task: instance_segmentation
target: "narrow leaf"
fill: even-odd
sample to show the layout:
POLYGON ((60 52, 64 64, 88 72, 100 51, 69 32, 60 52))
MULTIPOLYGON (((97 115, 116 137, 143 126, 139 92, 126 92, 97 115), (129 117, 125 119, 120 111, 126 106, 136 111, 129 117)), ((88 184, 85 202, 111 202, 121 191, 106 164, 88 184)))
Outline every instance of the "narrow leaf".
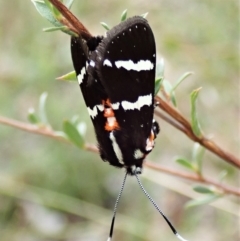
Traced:
POLYGON ((202 88, 199 88, 195 90, 191 93, 191 123, 193 131, 196 136, 200 137, 202 134, 200 127, 200 125, 198 121, 197 115, 196 104, 196 99, 197 101, 198 94, 201 89, 202 88))
POLYGON ((140 16, 144 18, 145 18, 145 20, 148 14, 148 12, 145 13, 140 16))
POLYGON ((177 103, 175 95, 175 91, 172 91, 171 89, 170 96, 171 100, 174 106, 177 107, 177 103))
POLYGON ((192 163, 187 160, 182 158, 179 158, 175 161, 186 168, 187 168, 191 170, 195 171, 195 168, 192 164, 192 163))
POLYGON ((54 27, 44 28, 43 31, 46 32, 51 32, 60 30, 63 31, 68 31, 66 30, 70 31, 68 27, 66 26, 61 26, 59 27, 54 27))
POLYGON ((72 81, 77 81, 77 79, 75 71, 71 71, 73 72, 70 72, 62 76, 58 77, 57 76, 57 80, 72 81))
MULTIPOLYGON (((51 11, 56 19, 60 19, 61 14, 55 6, 48 0, 44 0, 45 3, 51 11)), ((59 1, 63 2, 61 0, 59 1)))
POLYGON ((38 118, 34 109, 35 108, 30 108, 28 111, 28 119, 30 123, 34 124, 38 124, 40 122, 38 118))
POLYGON ((183 74, 176 82, 172 89, 173 92, 183 81, 184 80, 188 77, 194 73, 192 72, 187 72, 183 74))
POLYGON ((154 95, 155 97, 158 93, 161 87, 161 86, 163 79, 164 78, 159 78, 155 80, 155 86, 154 95))
POLYGON ((122 14, 121 17, 121 22, 125 21, 127 17, 127 9, 125 9, 122 14))
POLYGON ((44 0, 41 2, 44 2, 48 8, 52 11, 53 7, 54 7, 50 1, 48 0, 44 0))
POLYGON ((76 125, 74 125, 69 121, 64 121, 63 125, 63 129, 67 136, 68 136, 69 140, 71 140, 74 144, 80 148, 83 148, 84 144, 84 141, 82 137, 75 126, 76 125))
POLYGON ((31 0, 33 3, 35 7, 42 17, 43 16, 45 18, 55 26, 57 27, 64 26, 58 21, 57 21, 52 12, 50 8, 49 10, 48 4, 47 6, 46 3, 42 1, 32 0, 31 0))
POLYGON ((43 92, 45 93, 42 93, 39 99, 39 116, 41 123, 47 124, 48 122, 46 112, 46 104, 47 94, 48 96, 47 92, 43 92))
POLYGON ((190 208, 190 207, 202 205, 210 203, 217 199, 221 197, 221 195, 215 195, 212 194, 208 195, 203 198, 198 199, 196 200, 192 200, 186 203, 185 208, 190 208))
POLYGON ((170 95, 172 87, 171 83, 166 79, 164 79, 162 83, 164 89, 167 94, 170 95))
POLYGON ((104 22, 100 22, 100 23, 106 30, 110 30, 110 27, 104 22))
POLYGON ((205 148, 198 143, 194 143, 193 151, 192 156, 193 161, 197 167, 198 169, 198 173, 200 174, 201 172, 203 159, 205 151, 205 148))
POLYGON ((199 193, 207 194, 211 194, 215 193, 214 190, 208 187, 197 185, 198 186, 194 186, 193 189, 195 191, 199 193))

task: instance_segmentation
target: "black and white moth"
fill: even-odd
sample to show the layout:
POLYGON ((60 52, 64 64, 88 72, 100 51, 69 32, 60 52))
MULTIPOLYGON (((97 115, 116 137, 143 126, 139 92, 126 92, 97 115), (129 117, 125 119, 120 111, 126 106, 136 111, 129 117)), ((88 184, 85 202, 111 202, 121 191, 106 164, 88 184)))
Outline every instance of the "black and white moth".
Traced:
POLYGON ((76 72, 77 78, 90 116, 94 127, 99 148, 100 155, 103 160, 108 162, 113 166, 126 168, 126 174, 117 200, 115 205, 113 218, 108 241, 112 238, 114 222, 118 203, 121 196, 127 175, 135 175, 141 188, 166 221, 174 233, 180 240, 185 241, 177 232, 165 215, 162 212, 143 187, 137 175, 141 173, 143 162, 146 157, 153 149, 155 139, 159 131, 159 124, 153 119, 154 107, 154 92, 156 60, 156 51, 154 35, 147 21, 143 17, 135 16, 124 21, 107 32, 106 37, 91 37, 84 39, 80 36, 71 38, 71 51, 74 68, 76 72))
POLYGON ((157 123, 153 118, 154 106, 154 92, 156 57, 156 52, 154 36, 150 27, 144 18, 136 16, 128 19, 107 32, 106 38, 94 37, 85 43, 81 38, 72 38, 71 43, 71 48, 73 63, 81 90, 90 116, 93 123, 99 147, 100 155, 102 159, 117 167, 126 167, 128 174, 141 173, 143 161, 147 154, 151 152, 154 146, 154 141, 159 131, 159 127, 157 123))

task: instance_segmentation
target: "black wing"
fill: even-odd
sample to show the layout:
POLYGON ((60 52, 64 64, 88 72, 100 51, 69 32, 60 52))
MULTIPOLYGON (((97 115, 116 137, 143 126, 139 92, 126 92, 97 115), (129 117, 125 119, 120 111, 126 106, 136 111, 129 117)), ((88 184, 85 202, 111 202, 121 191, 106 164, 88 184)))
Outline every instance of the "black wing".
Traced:
POLYGON ((105 130, 106 121, 106 117, 104 117, 104 103, 108 98, 108 97, 95 72, 95 66, 93 65, 94 57, 94 53, 90 61, 87 57, 88 53, 85 41, 84 43, 81 38, 71 37, 71 49, 72 59, 74 67, 80 88, 82 92, 85 103, 94 126, 96 135, 99 145, 99 149, 101 157, 104 161, 109 161, 113 165, 119 167, 123 166, 118 160, 114 151, 111 140, 109 138, 109 132, 105 130))
POLYGON ((95 61, 98 77, 110 100, 115 116, 120 128, 113 131, 114 139, 120 149, 124 164, 128 167, 135 165, 141 167, 145 155, 151 151, 153 145, 147 146, 147 142, 151 136, 153 121, 154 99, 154 89, 155 75, 156 57, 155 40, 151 29, 145 19, 141 17, 133 17, 121 23, 106 33, 108 34, 98 46, 95 61))

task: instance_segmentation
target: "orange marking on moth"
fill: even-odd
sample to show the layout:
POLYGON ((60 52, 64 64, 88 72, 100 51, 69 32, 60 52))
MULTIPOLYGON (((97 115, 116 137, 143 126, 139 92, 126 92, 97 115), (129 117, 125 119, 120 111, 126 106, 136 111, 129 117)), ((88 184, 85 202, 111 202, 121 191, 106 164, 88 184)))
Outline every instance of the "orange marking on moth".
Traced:
POLYGON ((108 119, 105 125, 105 130, 110 131, 116 130, 120 128, 118 123, 115 118, 116 117, 111 117, 109 118, 114 118, 114 120, 112 120, 110 124, 109 120, 108 119))
POLYGON ((105 108, 104 111, 104 117, 114 117, 115 116, 113 111, 112 108, 105 108))
POLYGON ((155 138, 154 133, 155 132, 151 131, 150 135, 146 141, 146 151, 151 151, 154 146, 154 140, 155 138))
POLYGON ((151 133, 149 137, 149 141, 152 142, 155 138, 155 136, 152 130, 151 133))
POLYGON ((108 98, 105 102, 105 99, 102 103, 104 107, 104 117, 108 118, 107 119, 104 129, 108 131, 112 131, 120 128, 118 123, 115 117, 114 111, 113 110, 111 106, 111 103, 109 99, 108 98))

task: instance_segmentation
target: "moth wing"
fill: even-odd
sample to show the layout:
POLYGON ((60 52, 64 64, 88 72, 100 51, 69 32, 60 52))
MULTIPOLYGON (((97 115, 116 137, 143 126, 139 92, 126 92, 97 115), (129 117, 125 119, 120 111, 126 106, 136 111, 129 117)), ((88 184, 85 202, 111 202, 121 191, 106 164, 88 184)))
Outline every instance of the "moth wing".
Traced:
POLYGON ((119 163, 114 151, 112 147, 112 143, 109 137, 109 133, 105 129, 106 119, 103 114, 104 109, 103 102, 104 100, 109 99, 102 85, 94 71, 94 68, 87 63, 94 60, 94 53, 91 57, 89 62, 86 54, 87 52, 85 49, 84 42, 79 38, 71 37, 71 51, 73 64, 76 74, 81 91, 90 116, 93 123, 96 135, 99 145, 99 149, 102 160, 109 161, 113 165, 121 167, 123 165, 119 163), (92 71, 88 71, 90 67, 92 71), (88 73, 92 73, 92 75, 88 73))
POLYGON ((106 33, 108 34, 99 45, 97 49, 98 55, 96 65, 98 76, 112 103, 116 118, 119 123, 120 128, 120 132, 116 132, 120 144, 124 149, 139 148, 143 150, 146 144, 146 140, 149 136, 151 132, 153 118, 154 100, 155 66, 156 68, 156 49, 154 36, 150 27, 145 19, 141 17, 133 17, 121 23, 106 33))

